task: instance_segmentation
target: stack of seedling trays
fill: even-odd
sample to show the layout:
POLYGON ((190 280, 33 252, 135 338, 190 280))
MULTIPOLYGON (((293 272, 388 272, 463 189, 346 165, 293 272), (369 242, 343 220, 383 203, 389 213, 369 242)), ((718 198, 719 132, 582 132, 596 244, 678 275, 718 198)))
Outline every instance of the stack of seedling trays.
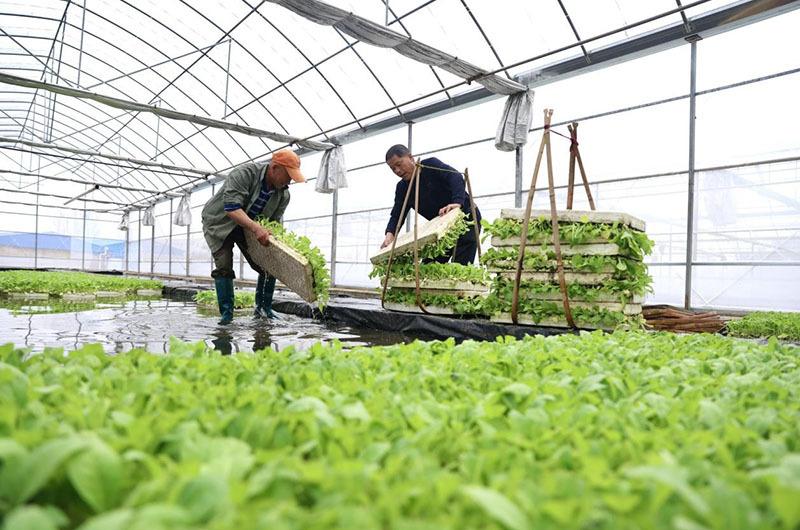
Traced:
MULTIPOLYGON (((472 228, 467 222, 461 210, 453 210, 444 216, 435 218, 418 229, 417 245, 419 258, 420 300, 426 312, 438 315, 480 315, 483 311, 483 304, 489 289, 490 278, 485 269, 476 266, 434 262, 430 260, 442 259, 450 253, 458 238, 472 228)), ((398 237, 394 251, 384 304, 384 309, 403 312, 424 313, 416 297, 416 275, 413 255, 414 233, 410 232, 398 237)), ((370 277, 380 277, 382 287, 385 280, 391 247, 387 247, 371 258, 374 267, 370 277)))
MULTIPOLYGON (((567 210, 558 213, 558 228, 568 299, 574 322, 577 327, 587 329, 637 328, 642 326, 642 304, 652 282, 642 258, 652 251, 653 242, 646 236, 644 221, 623 213, 567 210)), ((568 327, 559 279, 552 230, 550 210, 532 210, 520 283, 517 324, 568 327)), ((487 315, 495 322, 512 323, 512 306, 514 285, 524 213, 524 209, 503 209, 500 218, 491 223, 484 223, 485 235, 491 237, 492 247, 483 254, 481 261, 494 276, 485 307, 487 315)))

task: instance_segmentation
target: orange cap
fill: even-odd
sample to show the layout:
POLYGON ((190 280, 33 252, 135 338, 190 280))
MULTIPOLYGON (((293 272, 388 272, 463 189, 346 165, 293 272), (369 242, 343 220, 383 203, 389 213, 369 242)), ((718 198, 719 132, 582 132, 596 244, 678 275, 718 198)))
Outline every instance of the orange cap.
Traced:
POLYGON ((301 172, 300 169, 301 162, 299 157, 295 152, 290 149, 283 149, 273 153, 271 161, 273 163, 279 165, 285 168, 293 181, 300 183, 306 182, 306 179, 301 172))

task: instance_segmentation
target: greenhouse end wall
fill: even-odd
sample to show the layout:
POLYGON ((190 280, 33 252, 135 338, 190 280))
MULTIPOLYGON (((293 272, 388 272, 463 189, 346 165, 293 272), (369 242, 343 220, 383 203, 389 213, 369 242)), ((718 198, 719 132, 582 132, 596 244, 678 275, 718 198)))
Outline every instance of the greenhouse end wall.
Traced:
MULTIPOLYGON (((625 211, 644 219, 656 246, 648 261, 655 285, 647 303, 684 304, 687 269, 691 275, 691 306, 696 307, 800 310, 800 129, 800 109, 795 100, 800 77, 792 54, 773 55, 772 50, 800 43, 796 27, 800 14, 792 13, 697 42, 697 78, 693 225, 688 228, 689 200, 690 46, 683 46, 536 88, 533 121, 529 142, 522 150, 522 190, 527 190, 540 140, 542 109, 555 108, 555 130, 563 133, 567 122, 579 121, 580 149, 599 209, 625 211), (734 63, 728 60, 732 51, 745 48, 734 63), (755 108, 759 109, 756 131, 750 126, 755 108), (691 260, 687 268, 687 246, 691 246, 691 260)), ((383 155, 389 145, 409 142, 415 155, 436 156, 459 169, 469 168, 477 202, 487 220, 495 219, 502 208, 515 206, 517 161, 515 154, 499 152, 493 146, 493 131, 504 102, 496 100, 419 122, 346 145, 349 187, 338 192, 335 210, 333 196, 314 193, 314 182, 291 187, 292 199, 284 220, 287 227, 309 237, 326 255, 337 286, 377 287, 377 280, 369 278, 369 256, 379 248, 392 203, 396 178, 384 164, 383 155)), ((128 233, 117 230, 120 216, 46 206, 3 207, 6 223, 0 234, 0 261, 3 267, 67 268, 208 277, 213 265, 200 225, 200 210, 215 190, 209 186, 191 195, 192 225, 186 228, 171 224, 171 213, 177 199, 164 201, 156 205, 156 227, 141 226, 142 211, 131 211, 128 233)), ((551 134, 558 204, 564 205, 569 143, 551 134)), ((248 280, 256 276, 236 252, 237 275, 248 280)), ((303 169, 313 178, 321 156, 303 157, 303 169)), ((534 206, 547 206, 546 192, 536 191, 534 206)), ((582 192, 578 189, 576 208, 588 207, 582 192)), ((543 167, 538 182, 546 178, 543 167)))

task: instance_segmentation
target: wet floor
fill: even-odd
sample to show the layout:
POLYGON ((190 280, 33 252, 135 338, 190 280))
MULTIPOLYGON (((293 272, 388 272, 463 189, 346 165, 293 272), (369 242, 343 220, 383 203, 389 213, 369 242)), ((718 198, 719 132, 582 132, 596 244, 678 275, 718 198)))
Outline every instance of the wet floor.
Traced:
POLYGON ((248 352, 266 348, 281 349, 291 345, 303 349, 317 342, 337 339, 347 346, 366 345, 385 345, 411 341, 415 338, 404 334, 365 329, 359 329, 336 323, 327 323, 279 313, 280 321, 255 320, 249 311, 237 312, 233 324, 226 326, 217 325, 218 315, 197 307, 194 302, 160 299, 144 301, 134 301, 71 307, 36 304, 11 304, 6 300, 0 301, 0 343, 11 342, 20 347, 27 347, 36 353, 47 347, 77 348, 86 343, 101 343, 107 352, 124 352, 138 347, 157 353, 168 353, 170 336, 189 342, 203 341, 210 346, 224 353, 248 352))

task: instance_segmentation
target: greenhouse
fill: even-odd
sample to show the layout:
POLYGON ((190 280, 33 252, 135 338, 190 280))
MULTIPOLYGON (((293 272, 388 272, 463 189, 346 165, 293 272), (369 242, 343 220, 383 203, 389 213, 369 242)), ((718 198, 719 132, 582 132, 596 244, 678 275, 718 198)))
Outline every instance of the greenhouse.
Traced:
POLYGON ((238 0, 234 1, 0 0, 0 519, 0 530, 257 528, 506 529, 800 529, 800 111, 800 0, 500 0, 238 0))

